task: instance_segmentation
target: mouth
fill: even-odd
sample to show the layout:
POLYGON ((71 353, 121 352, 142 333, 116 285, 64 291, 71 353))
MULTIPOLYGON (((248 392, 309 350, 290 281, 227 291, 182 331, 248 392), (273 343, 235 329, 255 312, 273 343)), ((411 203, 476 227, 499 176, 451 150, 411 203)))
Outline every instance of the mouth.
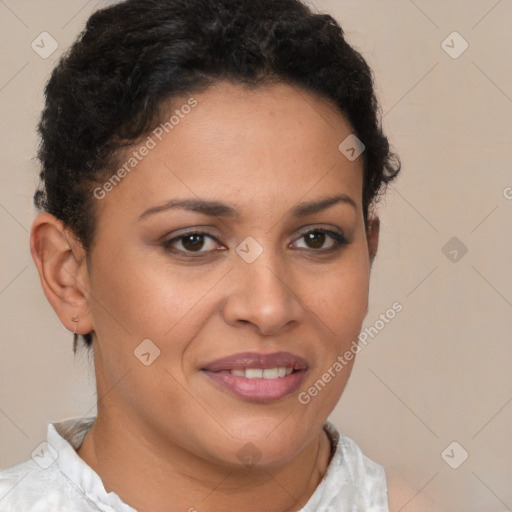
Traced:
POLYGON ((308 369, 307 362, 299 356, 285 352, 272 353, 274 354, 246 353, 232 355, 207 364, 201 371, 207 376, 214 385, 218 386, 221 390, 244 400, 258 402, 268 402, 280 400, 296 391, 300 385, 308 369))
POLYGON ((273 368, 252 368, 236 369, 230 370, 230 374, 251 379, 268 379, 270 380, 278 378, 282 378, 293 373, 294 369, 290 367, 275 367, 273 368))

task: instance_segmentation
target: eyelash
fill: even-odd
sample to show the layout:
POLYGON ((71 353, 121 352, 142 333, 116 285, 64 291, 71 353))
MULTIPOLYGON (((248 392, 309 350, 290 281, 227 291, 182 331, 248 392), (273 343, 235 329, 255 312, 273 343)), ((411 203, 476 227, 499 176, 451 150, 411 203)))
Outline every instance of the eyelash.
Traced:
MULTIPOLYGON (((172 248, 173 244, 186 238, 192 236, 205 236, 219 242, 210 233, 202 231, 191 231, 171 239, 162 243, 162 246, 166 252, 179 253, 184 254, 189 258, 199 258, 216 251, 197 251, 177 250, 172 248)), ((330 253, 341 250, 342 246, 349 244, 345 236, 337 232, 321 228, 315 228, 302 233, 301 236, 296 240, 299 240, 312 233, 321 233, 329 236, 334 242, 333 248, 325 249, 308 249, 314 252, 321 253, 330 253)))

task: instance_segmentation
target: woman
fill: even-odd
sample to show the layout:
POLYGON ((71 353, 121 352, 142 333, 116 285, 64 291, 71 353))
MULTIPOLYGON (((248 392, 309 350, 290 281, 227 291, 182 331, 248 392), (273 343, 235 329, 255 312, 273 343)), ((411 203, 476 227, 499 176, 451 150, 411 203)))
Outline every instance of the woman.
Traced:
POLYGON ((350 374, 362 322, 367 313, 370 269, 378 246, 379 222, 374 207, 386 184, 396 177, 401 166, 381 130, 371 72, 363 58, 345 42, 341 28, 330 16, 315 14, 297 0, 143 0, 128 0, 93 13, 84 32, 54 70, 45 90, 46 104, 39 127, 42 188, 34 196, 40 211, 31 228, 31 249, 45 295, 64 325, 74 333, 74 351, 79 338, 93 351, 98 397, 98 416, 49 423, 47 443, 30 460, 0 473, 0 510, 216 511, 235 508, 246 511, 388 511, 386 471, 326 420, 342 394, 350 374))

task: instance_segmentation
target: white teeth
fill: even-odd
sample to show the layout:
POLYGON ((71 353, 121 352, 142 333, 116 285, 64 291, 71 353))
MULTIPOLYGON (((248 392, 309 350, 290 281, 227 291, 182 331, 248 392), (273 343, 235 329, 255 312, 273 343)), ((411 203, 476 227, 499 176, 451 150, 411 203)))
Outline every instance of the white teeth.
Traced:
POLYGON ((275 368, 261 369, 252 368, 240 369, 234 369, 230 371, 230 373, 237 376, 244 377, 250 379, 275 379, 284 377, 291 374, 293 372, 293 368, 279 367, 273 367, 275 368))
POLYGON ((261 369, 254 369, 250 368, 252 369, 246 369, 245 372, 245 377, 249 379, 263 378, 263 370, 261 369))
POLYGON ((276 367, 274 368, 268 369, 264 369, 263 372, 263 378, 266 379, 275 379, 279 377, 278 368, 276 367))

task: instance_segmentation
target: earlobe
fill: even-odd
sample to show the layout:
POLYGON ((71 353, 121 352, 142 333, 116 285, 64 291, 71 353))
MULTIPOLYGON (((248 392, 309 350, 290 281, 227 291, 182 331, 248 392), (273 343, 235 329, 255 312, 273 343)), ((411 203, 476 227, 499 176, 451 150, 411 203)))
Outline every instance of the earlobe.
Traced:
POLYGON ((30 235, 30 249, 32 257, 37 268, 44 293, 63 325, 70 331, 76 330, 78 334, 91 332, 93 329, 92 320, 89 309, 88 277, 83 248, 61 221, 49 213, 45 212, 38 215, 33 222, 30 235), (73 318, 79 318, 78 331, 76 322, 73 322, 73 318))
POLYGON ((370 259, 370 268, 371 268, 378 249, 379 238, 380 226, 380 221, 379 217, 375 215, 371 215, 368 221, 367 237, 369 257, 370 259))

